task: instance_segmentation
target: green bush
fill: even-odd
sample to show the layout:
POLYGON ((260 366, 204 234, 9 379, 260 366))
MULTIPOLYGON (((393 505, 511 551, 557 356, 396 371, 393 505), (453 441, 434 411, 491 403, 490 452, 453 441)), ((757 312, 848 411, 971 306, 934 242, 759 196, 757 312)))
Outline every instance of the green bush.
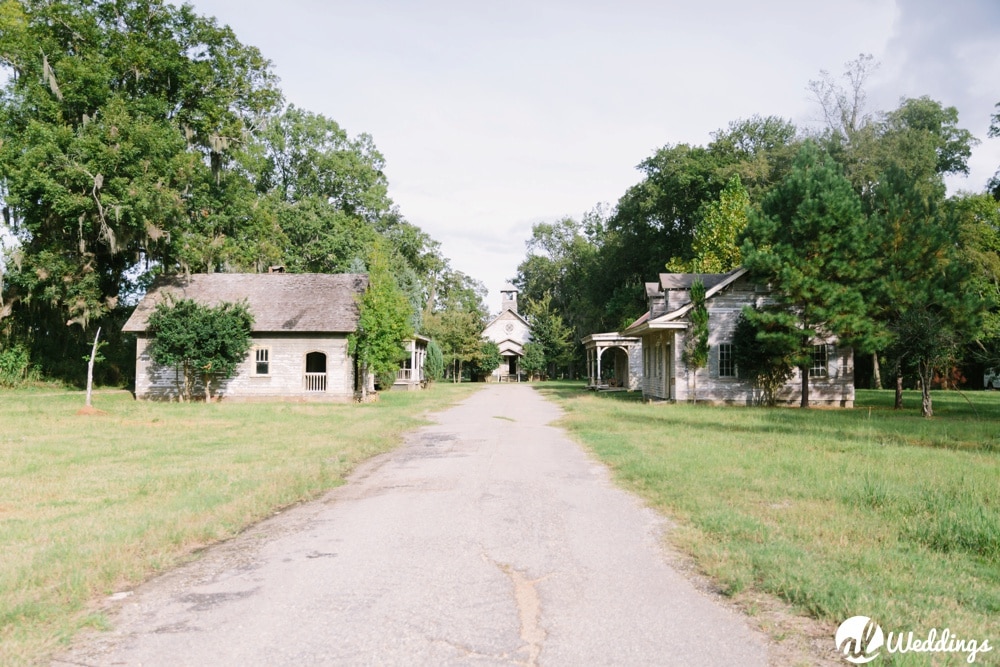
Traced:
POLYGON ((0 350, 0 386, 9 388, 22 385, 30 378, 31 372, 30 356, 28 350, 20 345, 17 345, 0 350))

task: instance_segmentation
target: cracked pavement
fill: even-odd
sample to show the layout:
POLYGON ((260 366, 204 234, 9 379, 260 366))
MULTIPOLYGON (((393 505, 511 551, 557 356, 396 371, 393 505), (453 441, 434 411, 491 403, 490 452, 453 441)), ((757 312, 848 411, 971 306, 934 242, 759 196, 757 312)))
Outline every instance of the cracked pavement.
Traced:
POLYGON ((276 515, 233 540, 207 550, 198 560, 149 582, 116 604, 110 631, 86 635, 52 665, 338 665, 346 664, 607 665, 767 665, 767 640, 734 611, 698 589, 673 567, 662 547, 663 520, 629 494, 612 486, 608 471, 550 423, 560 415, 557 408, 526 385, 487 385, 461 404, 435 416, 435 424, 412 432, 403 447, 365 463, 340 487, 319 500, 276 515))

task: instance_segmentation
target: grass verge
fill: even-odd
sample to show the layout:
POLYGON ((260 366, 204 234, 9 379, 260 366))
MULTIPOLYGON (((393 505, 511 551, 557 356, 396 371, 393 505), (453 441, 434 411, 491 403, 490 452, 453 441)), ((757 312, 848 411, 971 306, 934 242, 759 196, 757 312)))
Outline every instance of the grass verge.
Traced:
MULTIPOLYGON (((935 419, 919 417, 919 396, 908 394, 910 410, 891 411, 892 392, 858 391, 858 407, 852 410, 802 410, 643 404, 635 394, 592 394, 577 384, 546 383, 539 390, 556 399, 566 412, 561 424, 611 467, 618 480, 678 523, 670 539, 729 595, 757 591, 781 597, 799 612, 835 625, 854 615, 872 616, 886 632, 912 631, 925 639, 930 628, 946 629, 963 639, 989 640, 996 651, 978 655, 977 664, 1000 664, 1000 393, 934 393, 935 419)), ((884 655, 884 664, 922 664, 928 654, 884 655)), ((937 654, 934 661, 964 663, 965 655, 937 654)))
POLYGON ((137 402, 126 392, 96 394, 94 402, 97 414, 77 414, 85 401, 82 392, 1 391, 0 401, 0 665, 38 663, 68 641, 82 626, 103 627, 108 622, 93 602, 184 561, 199 548, 230 537, 282 507, 313 498, 340 484, 356 463, 399 445, 404 432, 426 423, 423 417, 469 395, 477 385, 440 383, 423 392, 387 392, 374 404, 174 404, 137 402))

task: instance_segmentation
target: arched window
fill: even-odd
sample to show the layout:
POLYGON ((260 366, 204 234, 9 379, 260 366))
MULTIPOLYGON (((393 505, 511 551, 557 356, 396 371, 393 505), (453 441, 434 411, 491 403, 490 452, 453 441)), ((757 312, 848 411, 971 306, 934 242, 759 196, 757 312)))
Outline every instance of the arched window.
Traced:
POLYGON ((319 352, 311 352, 306 355, 306 362, 305 385, 306 391, 314 391, 325 392, 327 385, 327 378, 326 374, 327 358, 326 354, 319 352))

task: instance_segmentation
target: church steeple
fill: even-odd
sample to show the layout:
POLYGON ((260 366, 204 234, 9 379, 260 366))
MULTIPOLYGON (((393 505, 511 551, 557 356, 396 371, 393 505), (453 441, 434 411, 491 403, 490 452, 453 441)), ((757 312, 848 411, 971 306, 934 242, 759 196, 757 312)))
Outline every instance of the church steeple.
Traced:
POLYGON ((510 284, 506 284, 501 291, 501 313, 510 310, 516 314, 518 313, 517 300, 517 296, 518 292, 517 288, 510 284))

